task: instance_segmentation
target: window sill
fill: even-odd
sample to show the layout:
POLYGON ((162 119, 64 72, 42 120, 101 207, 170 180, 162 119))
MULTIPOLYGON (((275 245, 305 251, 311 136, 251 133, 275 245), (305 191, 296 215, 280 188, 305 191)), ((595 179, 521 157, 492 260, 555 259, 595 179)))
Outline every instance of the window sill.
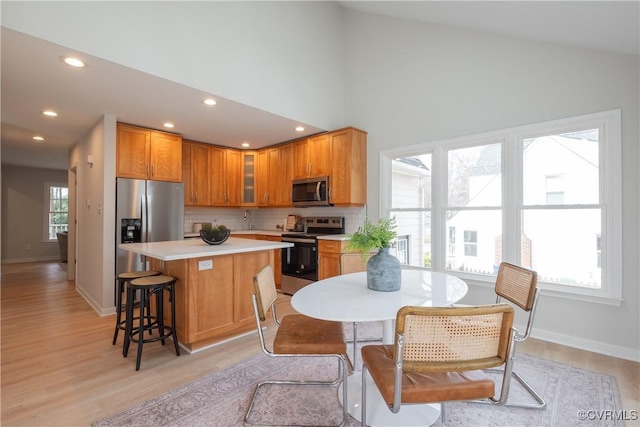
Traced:
MULTIPOLYGON (((540 295, 544 297, 560 298, 572 301, 577 301, 586 302, 611 306, 622 306, 623 298, 610 297, 599 295, 592 295, 584 293, 576 292, 576 290, 566 291, 555 289, 551 289, 543 284, 539 284, 540 295)), ((469 285, 492 289, 495 287, 495 283, 491 281, 479 280, 476 278, 464 277, 457 275, 469 285)))

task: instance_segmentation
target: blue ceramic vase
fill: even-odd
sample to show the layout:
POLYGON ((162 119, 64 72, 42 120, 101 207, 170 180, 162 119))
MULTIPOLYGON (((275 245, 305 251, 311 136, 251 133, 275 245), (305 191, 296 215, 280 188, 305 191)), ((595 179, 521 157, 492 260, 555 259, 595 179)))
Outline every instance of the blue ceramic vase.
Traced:
POLYGON ((389 292, 400 290, 401 284, 401 268, 399 260, 394 256, 389 253, 389 248, 381 248, 377 254, 371 257, 367 263, 367 284, 368 288, 376 291, 389 292))

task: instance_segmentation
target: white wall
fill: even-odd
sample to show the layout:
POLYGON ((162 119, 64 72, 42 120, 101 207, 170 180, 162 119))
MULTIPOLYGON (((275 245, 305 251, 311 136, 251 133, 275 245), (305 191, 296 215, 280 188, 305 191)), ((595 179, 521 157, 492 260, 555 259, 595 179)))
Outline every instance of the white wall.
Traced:
POLYGON ((93 127, 94 128, 73 147, 70 154, 70 163, 75 169, 77 180, 75 199, 77 226, 77 238, 76 257, 77 261, 76 282, 76 289, 92 306, 100 314, 107 314, 113 312, 114 303, 113 298, 115 262, 114 258, 115 250, 115 157, 116 121, 114 116, 106 116, 93 127), (94 163, 88 165, 87 158, 92 155, 94 163))
POLYGON ((50 260, 59 260, 59 250, 57 241, 51 242, 45 242, 43 237, 43 221, 45 209, 49 210, 45 203, 45 182, 67 183, 67 172, 63 170, 20 167, 20 166, 2 165, 2 263, 9 263, 50 260))
MULTIPOLYGON (((428 142, 560 118, 622 108, 623 238, 623 304, 617 307, 542 296, 536 322, 535 336, 640 361, 638 270, 638 161, 639 69, 637 57, 521 40, 373 15, 347 11, 345 19, 347 55, 345 64, 346 122, 368 131, 368 198, 370 206, 379 206, 379 153, 382 149, 428 142)), ((493 302, 492 289, 472 287, 467 302, 493 302)))
POLYGON ((331 2, 181 2, 66 2, 52 1, 48 2, 2 2, 2 25, 59 44, 216 95, 325 129, 343 128, 343 43, 342 8, 331 2))

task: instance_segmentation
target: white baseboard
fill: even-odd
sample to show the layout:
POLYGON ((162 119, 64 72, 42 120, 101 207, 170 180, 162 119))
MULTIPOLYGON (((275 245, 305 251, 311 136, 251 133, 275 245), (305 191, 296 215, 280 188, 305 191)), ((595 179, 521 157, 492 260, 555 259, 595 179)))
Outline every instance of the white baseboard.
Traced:
POLYGON ((640 363, 640 351, 636 349, 618 346, 581 338, 573 336, 569 336, 545 330, 539 330, 534 327, 532 332, 531 337, 541 340, 579 349, 640 363))
POLYGON ((45 256, 41 257, 20 258, 4 259, 2 260, 2 264, 13 264, 18 263, 35 262, 50 261, 54 261, 59 260, 59 256, 45 256))
POLYGON ((94 310, 100 317, 102 317, 110 315, 115 314, 115 307, 101 308, 99 304, 95 301, 80 287, 76 286, 76 290, 82 297, 94 310))

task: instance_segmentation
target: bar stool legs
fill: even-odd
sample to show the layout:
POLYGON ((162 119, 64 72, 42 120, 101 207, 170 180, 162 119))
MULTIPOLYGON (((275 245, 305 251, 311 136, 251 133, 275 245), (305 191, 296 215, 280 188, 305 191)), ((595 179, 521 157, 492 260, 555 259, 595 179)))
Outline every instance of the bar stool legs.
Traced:
MULTIPOLYGON (((146 277, 160 275, 160 272, 151 270, 147 271, 133 271, 120 273, 117 277, 116 292, 116 323, 112 342, 112 346, 116 344, 118 336, 120 330, 125 330, 125 324, 126 320, 122 320, 122 312, 126 310, 122 303, 122 295, 125 291, 126 283, 132 280, 142 277, 146 277)), ((150 311, 147 311, 147 321, 150 322, 150 311)))
POLYGON ((179 345, 175 327, 175 286, 176 278, 161 275, 135 279, 130 281, 127 286, 127 296, 125 330, 125 340, 123 348, 123 357, 127 356, 131 341, 138 343, 136 363, 136 371, 140 370, 143 344, 158 341, 165 345, 165 340, 170 337, 173 341, 176 355, 180 355, 179 345), (134 298, 136 291, 140 291, 140 310, 146 310, 155 295, 155 306, 156 310, 155 317, 152 322, 139 321, 137 329, 133 328, 133 304, 129 304, 134 298), (166 291, 170 307, 170 325, 164 325, 164 295, 166 291), (151 336, 145 337, 145 331, 150 333, 155 328, 158 332, 158 336, 151 336))

